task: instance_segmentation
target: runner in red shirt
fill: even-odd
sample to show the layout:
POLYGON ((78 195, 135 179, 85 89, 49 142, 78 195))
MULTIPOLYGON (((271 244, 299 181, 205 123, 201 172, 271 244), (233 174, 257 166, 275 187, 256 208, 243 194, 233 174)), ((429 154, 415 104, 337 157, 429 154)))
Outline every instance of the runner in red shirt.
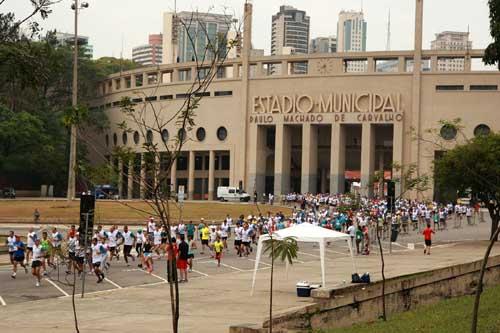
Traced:
POLYGON ((432 242, 432 234, 435 234, 434 230, 432 229, 430 224, 427 224, 427 226, 424 230, 423 232, 425 244, 424 253, 430 255, 432 242))

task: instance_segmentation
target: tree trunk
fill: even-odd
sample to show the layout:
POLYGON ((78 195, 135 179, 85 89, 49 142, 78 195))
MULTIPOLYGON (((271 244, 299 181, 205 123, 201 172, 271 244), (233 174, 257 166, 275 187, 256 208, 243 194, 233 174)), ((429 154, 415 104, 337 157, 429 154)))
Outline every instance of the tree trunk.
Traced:
POLYGON ((269 315, 269 333, 272 333, 273 326, 272 317, 273 296, 273 282, 274 262, 274 242, 272 238, 271 239, 271 247, 272 245, 271 251, 272 255, 271 256, 271 269, 270 288, 270 296, 269 315))
POLYGON ((385 322, 387 319, 386 314, 385 293, 385 286, 386 282, 385 275, 385 264, 383 250, 380 237, 379 224, 379 222, 377 218, 376 229, 377 240, 379 247, 381 262, 382 286, 382 318, 385 322))
MULTIPOLYGON (((478 283, 475 297, 472 321, 471 333, 477 333, 478 310, 479 312, 480 299, 483 289, 483 280, 489 256, 493 246, 500 233, 500 228, 497 227, 496 231, 492 236, 484 257, 483 260, 481 269, 478 283)), ((498 226, 498 217, 496 222, 498 226)))

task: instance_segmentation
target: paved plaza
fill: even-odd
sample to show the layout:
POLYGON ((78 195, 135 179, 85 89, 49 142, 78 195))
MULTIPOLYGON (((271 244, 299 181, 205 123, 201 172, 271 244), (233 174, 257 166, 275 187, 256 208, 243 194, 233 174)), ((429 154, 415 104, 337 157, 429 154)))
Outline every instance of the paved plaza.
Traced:
MULTIPOLYGON (((252 271, 254 266, 254 254, 247 258, 236 257, 232 250, 224 256, 222 267, 217 267, 216 262, 207 255, 198 254, 189 283, 180 285, 181 295, 181 332, 197 332, 202 326, 204 332, 227 332, 230 325, 249 323, 260 323, 265 319, 268 309, 269 260, 265 257, 258 271, 255 296, 250 296, 252 271)), ((77 297, 76 302, 81 330, 87 332, 135 332, 142 329, 146 332, 164 332, 170 330, 170 310, 168 286, 166 280, 166 263, 164 259, 155 262, 155 270, 151 276, 137 267, 136 262, 129 267, 122 261, 114 262, 103 284, 97 284, 95 276, 86 275, 85 298, 77 297)), ((73 331, 71 296, 73 275, 68 276, 62 271, 52 271, 39 288, 34 287, 34 277, 21 271, 15 280, 10 278, 10 267, 5 266, 0 269, 0 310, 3 315, 0 324, 0 331, 8 332, 12 327, 16 327, 16 332, 64 332, 73 331)), ((421 237, 414 234, 401 237, 393 247, 393 253, 386 256, 386 277, 413 273, 463 262, 482 259, 487 242, 478 240, 487 238, 489 222, 446 232, 438 232, 435 239, 435 247, 431 256, 423 256, 421 237), (407 242, 415 242, 415 251, 407 248, 407 242)), ((283 264, 277 263, 274 308, 277 313, 313 302, 308 298, 297 298, 295 294, 295 283, 301 280, 320 282, 319 249, 309 244, 301 243, 298 261, 290 268, 287 276, 283 264)), ((349 282, 352 268, 345 242, 333 243, 326 249, 327 277, 328 286, 338 286, 349 282)), ((380 278, 380 260, 375 249, 370 256, 357 256, 355 262, 359 273, 370 272, 374 281, 380 278)), ((81 280, 77 279, 76 293, 81 294, 81 280)), ((494 254, 500 254, 500 250, 495 250, 494 254)))

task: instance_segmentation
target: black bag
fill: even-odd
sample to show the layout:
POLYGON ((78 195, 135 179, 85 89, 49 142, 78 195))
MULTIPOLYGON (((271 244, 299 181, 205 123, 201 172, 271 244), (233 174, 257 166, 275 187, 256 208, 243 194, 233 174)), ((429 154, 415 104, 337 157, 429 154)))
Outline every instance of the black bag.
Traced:
POLYGON ((361 283, 368 283, 366 284, 370 283, 370 277, 369 273, 366 273, 362 275, 360 279, 361 279, 361 283))
POLYGON ((352 283, 361 283, 361 279, 358 273, 354 273, 353 275, 352 273, 352 283))

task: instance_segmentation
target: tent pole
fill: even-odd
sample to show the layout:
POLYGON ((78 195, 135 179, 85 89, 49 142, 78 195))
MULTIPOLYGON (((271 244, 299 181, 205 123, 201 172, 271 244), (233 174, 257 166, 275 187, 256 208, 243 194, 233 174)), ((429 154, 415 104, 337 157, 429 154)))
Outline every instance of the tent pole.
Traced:
POLYGON ((322 288, 325 288, 326 286, 325 267, 325 243, 324 239, 322 239, 319 241, 320 251, 321 271, 322 277, 322 288))
POLYGON ((349 237, 348 242, 349 250, 353 267, 353 273, 357 273, 357 269, 353 253, 352 244, 352 242, 350 238, 349 237))
POLYGON ((256 277, 257 272, 259 264, 261 258, 261 254, 262 250, 264 237, 260 237, 258 241, 256 256, 255 261, 254 270, 253 275, 251 292, 251 296, 253 296, 255 287, 256 277))

